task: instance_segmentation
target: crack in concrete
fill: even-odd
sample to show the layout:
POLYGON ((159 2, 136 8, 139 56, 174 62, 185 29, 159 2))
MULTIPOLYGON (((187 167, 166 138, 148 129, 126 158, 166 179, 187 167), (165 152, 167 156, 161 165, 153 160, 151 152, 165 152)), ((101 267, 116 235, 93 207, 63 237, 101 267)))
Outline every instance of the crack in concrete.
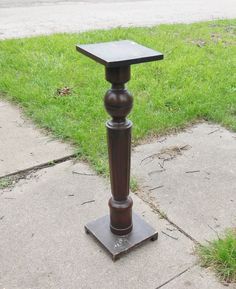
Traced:
POLYGON ((165 213, 161 212, 161 211, 150 197, 147 193, 143 192, 140 190, 135 192, 134 192, 143 202, 147 203, 154 213, 158 214, 162 218, 166 220, 169 223, 181 233, 186 236, 186 237, 192 241, 197 245, 200 245, 200 243, 190 235, 186 232, 180 227, 168 218, 168 217, 165 213))
POLYGON ((176 279, 187 272, 196 265, 193 265, 189 267, 179 273, 168 280, 159 286, 154 289, 159 289, 163 287, 169 283, 176 279))
POLYGON ((26 169, 21 170, 11 173, 7 174, 3 176, 0 176, 0 180, 11 177, 16 177, 17 180, 22 179, 26 177, 28 175, 32 173, 45 168, 52 167, 56 165, 67 161, 76 158, 77 154, 71 154, 69 155, 64 157, 49 161, 45 163, 40 164, 26 169))

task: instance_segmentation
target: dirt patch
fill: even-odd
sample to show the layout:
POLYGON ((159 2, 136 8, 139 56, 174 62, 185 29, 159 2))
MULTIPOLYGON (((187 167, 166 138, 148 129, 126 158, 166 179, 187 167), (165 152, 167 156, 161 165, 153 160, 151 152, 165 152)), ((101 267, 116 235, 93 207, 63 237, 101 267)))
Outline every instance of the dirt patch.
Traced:
POLYGON ((178 156, 183 154, 183 150, 184 151, 191 149, 191 146, 189 145, 184 145, 182 146, 172 146, 164 148, 162 148, 160 152, 152 155, 148 156, 141 160, 140 164, 147 163, 155 159, 156 158, 163 161, 163 162, 171 160, 177 157, 178 156))
POLYGON ((25 173, 20 173, 16 175, 0 178, 0 193, 4 191, 11 191, 18 182, 23 179, 27 179, 27 180, 32 178, 33 176, 33 172, 29 172, 25 173))

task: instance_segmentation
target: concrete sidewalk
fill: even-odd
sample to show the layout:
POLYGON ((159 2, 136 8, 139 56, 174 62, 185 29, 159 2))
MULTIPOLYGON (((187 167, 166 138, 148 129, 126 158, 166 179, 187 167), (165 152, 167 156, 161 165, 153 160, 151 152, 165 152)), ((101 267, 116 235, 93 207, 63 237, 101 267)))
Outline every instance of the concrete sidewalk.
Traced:
POLYGON ((106 253, 90 236, 85 234, 83 227, 85 223, 108 213, 107 201, 110 195, 110 188, 104 179, 97 177, 85 164, 68 161, 50 168, 39 171, 26 180, 22 180, 10 191, 6 189, 0 193, 0 210, 1 214, 0 229, 1 234, 0 243, 0 288, 11 289, 53 289, 66 288, 103 289, 120 288, 129 289, 164 288, 168 289, 172 288, 179 289, 187 288, 194 289, 224 289, 223 285, 218 282, 212 273, 197 266, 194 254, 194 242, 188 238, 173 226, 153 212, 148 205, 133 194, 134 210, 159 231, 159 237, 158 241, 148 243, 130 253, 114 263, 106 253))
POLYGON ((20 171, 29 170, 30 168, 34 168, 50 162, 58 161, 67 159, 74 155, 74 151, 73 148, 46 135, 46 132, 35 128, 31 121, 27 119, 17 107, 5 101, 0 100, 0 178, 9 175, 14 174, 20 171))
MULTIPOLYGON (((84 163, 64 160, 50 168, 50 159, 64 157, 74 149, 56 141, 48 142, 51 136, 43 137, 41 132, 36 131, 31 122, 25 119, 18 109, 6 102, 2 102, 2 115, 7 115, 9 124, 6 123, 6 117, 0 118, 0 126, 3 131, 10 125, 1 145, 2 159, 1 172, 13 172, 20 176, 15 170, 19 169, 24 170, 24 174, 14 186, 0 190, 0 289, 50 289, 66 288, 103 289, 118 288, 131 289, 161 288, 170 289, 221 289, 225 288, 210 271, 200 268, 194 252, 196 243, 216 238, 216 234, 222 234, 227 227, 232 227, 236 220, 236 203, 234 175, 236 170, 235 157, 235 135, 218 126, 210 124, 201 124, 179 134, 153 140, 151 144, 142 145, 135 148, 132 157, 132 174, 138 178, 140 190, 133 194, 134 210, 159 231, 159 240, 145 244, 114 263, 104 250, 88 235, 84 231, 84 224, 108 213, 107 201, 110 195, 110 187, 108 181, 98 176, 84 163), (48 162, 48 168, 38 169, 38 164, 48 162), (11 160, 10 153, 18 151, 18 143, 22 148, 11 160), (161 218, 159 212, 166 214, 170 221, 161 218), (18 160, 14 169, 13 159, 18 160), (34 151, 33 157, 29 152, 34 151), (36 170, 32 170, 35 164, 36 170)), ((233 284, 227 288, 236 288, 233 284)))
POLYGON ((215 124, 202 123, 194 126, 178 134, 159 139, 149 144, 138 146, 134 149, 133 158, 133 173, 139 181, 140 187, 139 196, 148 202, 150 202, 166 214, 168 218, 195 240, 203 244, 207 241, 216 239, 223 233, 226 228, 231 228, 236 226, 236 184, 235 180, 236 170, 236 135, 215 124))
POLYGON ((51 0, 48 5, 40 5, 40 0, 37 7, 37 1, 33 1, 34 6, 18 7, 0 7, 0 39, 16 37, 23 37, 33 35, 48 34, 60 32, 79 32, 94 29, 105 29, 120 26, 149 26, 162 23, 187 23, 196 21, 228 18, 232 18, 236 17, 235 0, 167 0, 133 1, 90 2, 77 2, 55 3, 51 0))

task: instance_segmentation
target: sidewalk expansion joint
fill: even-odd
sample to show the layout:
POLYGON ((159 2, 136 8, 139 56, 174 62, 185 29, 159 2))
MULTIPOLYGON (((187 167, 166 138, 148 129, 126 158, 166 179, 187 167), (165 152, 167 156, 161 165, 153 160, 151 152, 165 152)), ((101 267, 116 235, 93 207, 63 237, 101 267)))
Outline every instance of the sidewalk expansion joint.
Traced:
POLYGON ((139 191, 141 190, 134 192, 142 201, 149 205, 153 212, 157 214, 163 219, 164 219, 181 233, 184 235, 193 242, 194 242, 195 245, 200 245, 200 243, 190 235, 181 228, 179 226, 169 219, 167 215, 161 211, 150 197, 143 191, 139 191))
POLYGON ((178 278, 187 272, 195 266, 195 264, 191 266, 182 271, 168 280, 159 286, 154 289, 159 289, 163 287, 174 280, 178 278))
POLYGON ((60 158, 44 163, 21 170, 11 173, 7 174, 3 176, 0 176, 0 180, 3 179, 7 178, 12 177, 18 180, 21 179, 23 179, 28 175, 32 173, 45 168, 52 167, 58 164, 65 162, 69 160, 74 159, 77 157, 77 154, 70 154, 70 155, 60 158))

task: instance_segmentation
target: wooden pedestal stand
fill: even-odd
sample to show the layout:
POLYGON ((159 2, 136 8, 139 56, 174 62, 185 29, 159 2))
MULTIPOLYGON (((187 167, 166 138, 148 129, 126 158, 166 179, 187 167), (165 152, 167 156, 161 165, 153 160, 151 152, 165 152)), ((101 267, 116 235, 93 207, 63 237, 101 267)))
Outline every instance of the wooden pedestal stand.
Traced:
POLYGON ((122 254, 139 245, 147 240, 156 240, 158 235, 156 231, 136 214, 132 213, 132 209, 133 201, 129 195, 130 173, 131 139, 131 134, 132 122, 126 119, 132 108, 133 104, 133 98, 125 87, 125 83, 130 80, 130 65, 139 63, 159 60, 163 59, 163 55, 158 52, 140 45, 131 41, 117 41, 104 43, 83 45, 77 45, 77 50, 87 56, 104 65, 105 65, 106 80, 110 82, 112 86, 105 95, 104 103, 107 111, 113 118, 106 123, 107 128, 110 174, 112 196, 109 201, 110 215, 88 223, 85 227, 87 233, 91 233, 108 251, 112 256, 114 261, 122 254))

